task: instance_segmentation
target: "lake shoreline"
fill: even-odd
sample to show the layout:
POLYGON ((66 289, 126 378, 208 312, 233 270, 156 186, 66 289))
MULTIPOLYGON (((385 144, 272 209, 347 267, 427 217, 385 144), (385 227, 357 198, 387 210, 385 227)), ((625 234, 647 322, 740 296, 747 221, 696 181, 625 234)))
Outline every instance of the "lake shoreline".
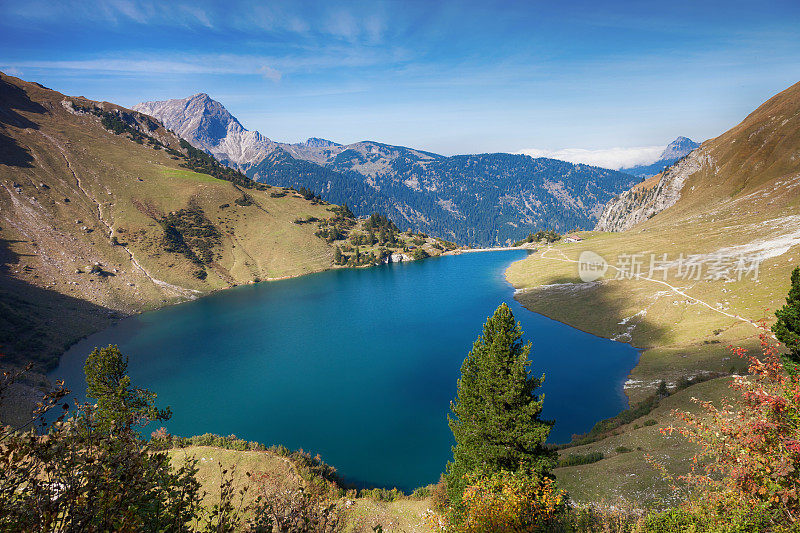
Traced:
MULTIPOLYGON (((547 312, 535 311, 528 308, 519 297, 522 291, 527 290, 534 290, 538 287, 518 287, 511 282, 508 277, 508 272, 514 264, 526 260, 522 259, 513 263, 505 270, 504 275, 505 279, 514 289, 514 299, 518 304, 529 312, 539 314, 569 327, 583 332, 592 335, 609 340, 613 342, 619 342, 627 345, 636 350, 637 354, 636 364, 633 366, 628 374, 628 379, 631 379, 635 370, 639 366, 643 354, 648 348, 635 346, 633 343, 613 339, 612 337, 583 329, 567 322, 550 316, 547 312)), ((628 399, 628 407, 630 407, 631 398, 627 388, 623 387, 623 392, 628 399)))
MULTIPOLYGON (((123 320, 149 312, 172 307, 220 293, 242 286, 295 279, 334 270, 359 269, 366 269, 380 266, 385 263, 379 264, 354 266, 334 265, 318 270, 263 279, 246 283, 233 284, 227 287, 219 288, 201 292, 191 298, 175 298, 166 302, 162 305, 142 308, 130 313, 121 314, 118 310, 114 312, 119 316, 110 319, 107 325, 85 334, 75 339, 66 346, 57 359, 59 359, 77 343, 98 332, 112 327, 123 320)), ((477 253, 497 251, 524 250, 530 250, 524 247, 499 247, 497 248, 465 249, 458 249, 443 252, 440 256, 445 256, 459 255, 463 253, 477 253)), ((404 262, 420 261, 412 259, 404 262)), ((439 256, 432 256, 425 259, 428 259, 439 256)), ((50 373, 50 369, 45 372, 50 373)))

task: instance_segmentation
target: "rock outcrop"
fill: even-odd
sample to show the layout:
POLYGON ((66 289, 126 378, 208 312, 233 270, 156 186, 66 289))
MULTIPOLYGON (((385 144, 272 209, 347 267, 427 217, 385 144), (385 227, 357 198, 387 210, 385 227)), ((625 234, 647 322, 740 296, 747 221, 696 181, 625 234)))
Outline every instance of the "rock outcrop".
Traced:
POLYGON ((637 185, 631 189, 620 194, 607 203, 598 219, 595 230, 602 231, 624 231, 674 205, 680 198, 683 187, 687 179, 710 162, 708 157, 701 150, 697 150, 662 173, 637 185))

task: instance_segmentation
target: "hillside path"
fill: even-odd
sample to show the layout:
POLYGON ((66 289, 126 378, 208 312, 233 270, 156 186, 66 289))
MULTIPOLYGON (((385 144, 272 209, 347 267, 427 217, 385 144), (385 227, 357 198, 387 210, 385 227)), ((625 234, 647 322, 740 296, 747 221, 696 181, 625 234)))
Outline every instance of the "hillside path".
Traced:
MULTIPOLYGON (((754 327, 758 328, 759 326, 756 322, 742 316, 729 313, 715 307, 704 301, 694 297, 665 281, 659 280, 644 276, 641 274, 635 274, 636 279, 644 281, 648 281, 665 286, 674 292, 694 302, 702 305, 713 311, 734 319, 750 324, 754 327)), ((540 255, 541 258, 550 260, 574 263, 579 263, 579 261, 567 258, 563 251, 557 250, 563 257, 552 257, 544 255, 549 251, 553 251, 552 247, 548 246, 540 255)), ((621 272, 622 270, 615 266, 608 263, 609 267, 621 272)))
MULTIPOLYGON (((103 216, 101 203, 95 199, 93 195, 83 187, 80 178, 73 168, 62 145, 57 140, 43 132, 39 132, 44 136, 54 145, 58 148, 60 153, 66 164, 67 168, 75 179, 77 187, 85 197, 93 203, 97 210, 97 220, 106 228, 109 238, 113 235, 113 227, 103 216)), ((156 278, 149 273, 136 259, 133 252, 126 245, 118 245, 126 251, 133 266, 141 271, 144 276, 154 284, 179 296, 194 299, 200 292, 195 290, 177 286, 156 278)))

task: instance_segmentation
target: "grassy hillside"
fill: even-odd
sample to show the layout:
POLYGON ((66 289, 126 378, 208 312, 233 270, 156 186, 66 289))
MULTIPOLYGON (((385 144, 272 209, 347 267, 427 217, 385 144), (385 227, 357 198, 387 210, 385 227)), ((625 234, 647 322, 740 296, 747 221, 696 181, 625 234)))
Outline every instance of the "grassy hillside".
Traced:
MULTIPOLYGON (((175 448, 169 452, 175 467, 180 466, 187 457, 196 459, 198 469, 197 478, 201 485, 201 492, 206 494, 202 505, 209 508, 220 501, 220 484, 223 478, 223 470, 232 473, 235 492, 246 488, 243 502, 246 506, 256 499, 255 487, 246 473, 267 475, 267 492, 284 493, 294 492, 300 489, 309 490, 310 481, 307 474, 290 458, 270 451, 253 451, 235 450, 209 446, 189 446, 184 448, 175 448)), ((405 531, 411 533, 433 532, 428 519, 432 505, 430 498, 401 497, 391 501, 365 495, 358 496, 352 489, 336 500, 335 505, 341 518, 340 531, 351 533, 372 533, 378 525, 385 531, 405 531)))
POLYGON ((92 104, 4 75, 0 78, 2 150, 0 162, 0 255, 2 262, 0 281, 4 339, 0 339, 0 351, 13 363, 32 356, 47 369, 59 353, 74 340, 105 325, 113 318, 190 298, 236 284, 321 270, 331 265, 332 249, 314 234, 315 228, 292 222, 299 216, 326 217, 328 208, 292 194, 274 198, 266 191, 244 189, 234 184, 183 168, 178 139, 158 125, 150 132, 165 148, 137 142, 128 133, 116 134, 102 125, 100 116, 75 110, 71 102, 114 112, 122 109, 110 104, 92 104), (212 235, 189 237, 192 218, 205 220, 212 235), (169 245, 164 222, 177 226, 182 246, 169 245), (208 253, 202 260, 197 256, 205 247, 208 253))
POLYGON ((607 437, 594 443, 564 449, 559 453, 562 459, 571 455, 585 455, 598 452, 603 454, 603 459, 595 463, 557 468, 555 474, 560 485, 569 492, 571 499, 579 503, 605 503, 642 509, 650 507, 661 508, 677 503, 686 497, 685 490, 674 492, 658 470, 647 460, 647 456, 666 467, 671 476, 680 476, 691 471, 692 457, 699 450, 677 434, 668 437, 661 434, 660 429, 677 423, 672 411, 699 412, 699 408, 691 398, 701 398, 718 403, 720 399, 731 396, 729 385, 732 378, 724 377, 697 384, 674 394, 662 400, 657 408, 644 416, 618 428, 607 437))
MULTIPOLYGON (((755 320, 772 317, 775 308, 781 305, 788 289, 790 272, 800 261, 800 114, 800 83, 771 99, 729 132, 709 141, 688 157, 701 162, 687 178, 677 203, 622 233, 589 232, 582 242, 554 245, 511 266, 507 273, 509 281, 521 290, 517 298, 528 308, 596 334, 625 341, 643 350, 639 364, 634 371, 628 392, 633 401, 654 388, 661 379, 672 380, 704 371, 725 372, 741 363, 729 359, 727 345, 751 345, 755 320), (593 251, 611 264, 604 277, 594 283, 581 283, 576 262, 583 251, 593 251), (630 261, 633 254, 641 265, 641 277, 631 276, 630 261), (650 274, 651 260, 662 261, 665 253, 669 265, 650 274), (684 269, 678 271, 682 253, 684 269)), ((658 176, 634 188, 638 190, 655 187, 658 176)))

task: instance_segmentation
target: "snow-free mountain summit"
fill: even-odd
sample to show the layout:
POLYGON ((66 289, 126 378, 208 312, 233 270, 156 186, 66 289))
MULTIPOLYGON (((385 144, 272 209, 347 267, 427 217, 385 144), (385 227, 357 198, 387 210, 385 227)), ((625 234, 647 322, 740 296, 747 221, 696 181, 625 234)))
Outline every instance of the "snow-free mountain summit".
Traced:
POLYGON ((659 157, 655 162, 645 165, 640 165, 619 169, 622 171, 640 177, 648 178, 661 172, 698 148, 701 144, 683 136, 679 136, 675 140, 668 144, 659 157))

